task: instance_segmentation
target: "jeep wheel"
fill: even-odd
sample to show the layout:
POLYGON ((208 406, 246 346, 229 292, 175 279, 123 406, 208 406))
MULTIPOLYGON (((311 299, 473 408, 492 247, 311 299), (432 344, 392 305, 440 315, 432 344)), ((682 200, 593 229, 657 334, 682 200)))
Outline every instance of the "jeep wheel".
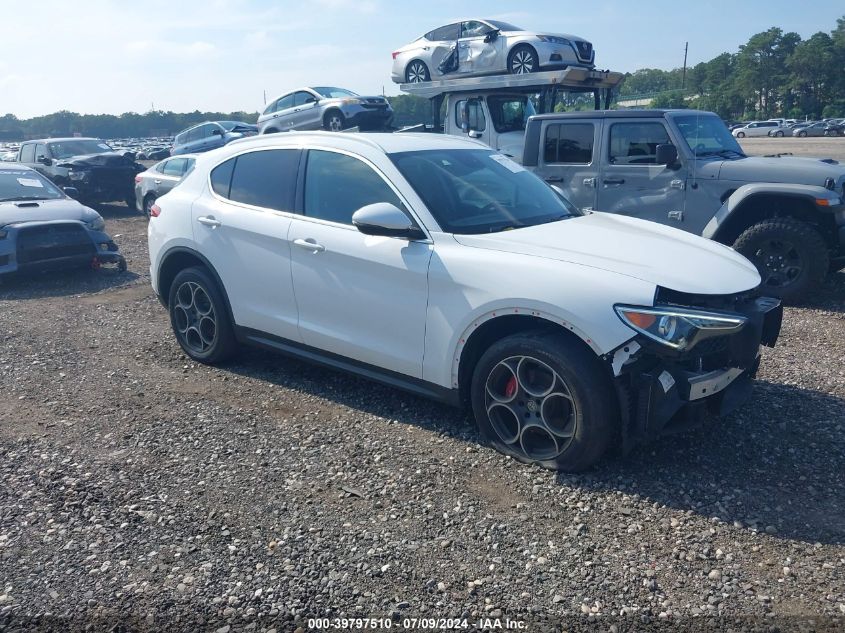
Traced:
POLYGON ((615 394, 609 378, 597 357, 577 342, 559 334, 528 333, 509 336, 493 344, 481 358, 474 370, 471 388, 472 408, 482 436, 495 449, 522 462, 538 464, 546 468, 573 471, 583 470, 593 464, 601 457, 613 435, 618 417, 615 394))
POLYGON ((232 356, 237 349, 237 344, 222 294, 216 283, 205 269, 197 267, 190 267, 177 274, 171 285, 168 304, 172 328, 180 345, 187 355, 196 361, 208 364, 215 364, 232 356))
POLYGON ((792 218, 773 218, 754 224, 743 232, 734 243, 733 247, 755 264, 761 276, 763 292, 787 301, 799 300, 824 278, 829 266, 828 248, 822 236, 813 226, 792 218))

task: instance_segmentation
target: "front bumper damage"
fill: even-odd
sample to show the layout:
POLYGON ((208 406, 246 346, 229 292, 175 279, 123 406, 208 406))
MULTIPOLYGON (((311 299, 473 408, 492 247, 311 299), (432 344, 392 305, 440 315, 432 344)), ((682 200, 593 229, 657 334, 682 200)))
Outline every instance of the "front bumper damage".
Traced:
POLYGON ((782 307, 778 300, 766 297, 740 299, 733 303, 731 312, 748 318, 746 325, 736 334, 703 341, 685 352, 677 352, 660 343, 639 335, 605 357, 613 373, 622 416, 622 448, 625 453, 639 443, 700 424, 714 416, 727 415, 748 400, 759 365, 761 344, 773 348, 781 331, 782 307))

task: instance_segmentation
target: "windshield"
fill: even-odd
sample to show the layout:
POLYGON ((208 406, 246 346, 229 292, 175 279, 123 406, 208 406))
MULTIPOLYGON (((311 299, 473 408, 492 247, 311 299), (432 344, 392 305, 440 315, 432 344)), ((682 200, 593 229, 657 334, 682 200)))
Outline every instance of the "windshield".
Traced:
POLYGON ((523 31, 524 29, 509 23, 493 20, 485 20, 490 24, 496 28, 502 31, 523 31))
POLYGON ((113 150, 108 144, 100 140, 66 140, 68 141, 52 142, 48 144, 53 157, 57 159, 63 159, 75 156, 106 153, 107 152, 112 152, 113 150))
POLYGON ((537 114, 530 99, 526 96, 489 96, 487 100, 491 118, 495 129, 499 133, 518 131, 524 131, 529 117, 537 114))
POLYGON ((0 202, 6 201, 56 199, 65 198, 63 192, 37 172, 16 170, 0 170, 0 202))
POLYGON ((580 211, 537 177, 503 155, 481 149, 443 149, 406 152, 391 154, 390 158, 426 205, 442 229, 447 232, 462 234, 478 234, 537 225, 580 215, 580 211))
POLYGON ((312 89, 325 98, 340 98, 355 97, 360 96, 353 92, 345 89, 333 87, 316 87, 312 89))
POLYGON ((745 156, 739 144, 720 118, 714 115, 684 115, 674 117, 673 119, 689 147, 696 156, 715 156, 726 154, 745 156))

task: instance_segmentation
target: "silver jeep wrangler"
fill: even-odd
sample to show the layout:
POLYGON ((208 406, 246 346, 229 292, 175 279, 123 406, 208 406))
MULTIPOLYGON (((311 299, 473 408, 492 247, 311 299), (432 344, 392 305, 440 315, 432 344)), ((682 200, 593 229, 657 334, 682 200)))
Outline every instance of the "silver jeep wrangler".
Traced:
POLYGON ((788 301, 801 299, 831 270, 839 270, 845 263, 845 167, 834 160, 785 156, 747 157, 717 114, 691 110, 623 110, 544 114, 528 119, 522 162, 551 184, 558 186, 578 207, 635 216, 676 227, 730 245, 755 263, 761 274, 765 293, 788 301))

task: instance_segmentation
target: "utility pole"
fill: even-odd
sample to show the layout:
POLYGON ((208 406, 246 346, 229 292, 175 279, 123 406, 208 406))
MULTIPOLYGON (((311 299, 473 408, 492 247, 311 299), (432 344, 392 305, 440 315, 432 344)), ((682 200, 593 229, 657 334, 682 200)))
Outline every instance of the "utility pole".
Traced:
POLYGON ((266 89, 264 89, 263 94, 263 101, 266 106, 266 89))
POLYGON ((684 61, 683 65, 682 82, 682 90, 685 89, 685 81, 687 64, 688 42, 686 42, 685 45, 684 61))

